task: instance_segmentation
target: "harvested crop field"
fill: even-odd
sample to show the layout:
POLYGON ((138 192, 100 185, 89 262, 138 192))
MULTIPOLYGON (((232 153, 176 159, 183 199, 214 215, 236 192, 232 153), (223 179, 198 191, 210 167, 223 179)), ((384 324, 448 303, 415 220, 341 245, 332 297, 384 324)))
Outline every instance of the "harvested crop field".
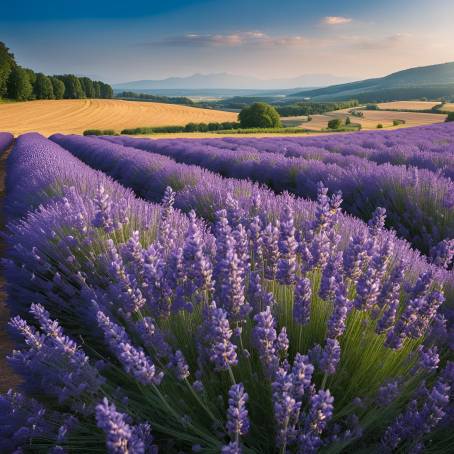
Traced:
POLYGON ((443 105, 442 110, 446 112, 454 112, 454 103, 447 103, 443 105))
POLYGON ((440 102, 434 101, 395 101, 382 103, 377 104, 379 108, 385 110, 394 109, 398 109, 421 110, 429 110, 436 106, 440 104, 440 102))
POLYGON ((45 100, 4 104, 0 105, 0 130, 9 131, 16 135, 33 131, 48 135, 58 132, 65 133, 81 133, 87 129, 112 129, 120 131, 125 128, 132 128, 146 126, 184 125, 190 122, 215 122, 234 121, 238 118, 236 113, 196 108, 178 105, 158 103, 103 99, 79 99, 75 100, 45 100))
POLYGON ((362 128, 367 130, 376 129, 378 124, 382 124, 386 128, 393 127, 393 120, 402 120, 406 123, 395 127, 396 128, 427 125, 437 123, 441 123, 445 121, 446 116, 441 114, 422 113, 414 112, 406 112, 362 110, 364 116, 362 118, 352 116, 349 111, 351 109, 345 109, 321 115, 312 115, 312 121, 303 123, 299 127, 312 130, 320 130, 327 127, 328 121, 334 118, 339 118, 344 119, 348 116, 350 116, 352 123, 357 123, 361 124, 362 128))

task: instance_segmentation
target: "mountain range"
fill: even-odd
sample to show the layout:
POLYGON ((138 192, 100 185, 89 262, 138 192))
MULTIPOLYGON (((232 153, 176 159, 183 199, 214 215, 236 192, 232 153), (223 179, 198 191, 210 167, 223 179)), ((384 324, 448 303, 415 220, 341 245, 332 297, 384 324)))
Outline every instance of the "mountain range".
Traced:
POLYGON ((322 87, 333 84, 338 84, 353 80, 354 79, 326 74, 309 74, 291 78, 271 79, 262 79, 248 76, 236 75, 228 73, 215 73, 213 74, 196 74, 186 77, 172 77, 160 80, 142 80, 126 82, 113 85, 113 88, 117 90, 184 89, 246 89, 263 90, 284 89, 312 87, 322 87))

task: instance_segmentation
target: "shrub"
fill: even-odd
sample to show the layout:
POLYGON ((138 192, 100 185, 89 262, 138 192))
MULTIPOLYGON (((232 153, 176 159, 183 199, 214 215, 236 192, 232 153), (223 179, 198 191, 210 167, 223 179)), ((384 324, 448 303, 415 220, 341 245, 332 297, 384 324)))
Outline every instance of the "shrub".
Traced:
POLYGON ((383 124, 379 123, 381 124, 377 124, 377 129, 382 129, 383 128, 383 124))
POLYGON ((220 129, 220 123, 219 123, 212 122, 208 124, 208 130, 211 131, 215 131, 220 129))
POLYGON ((328 122, 328 128, 331 129, 340 129, 342 125, 342 123, 340 119, 336 118, 337 119, 333 119, 328 122))
POLYGON ((241 128, 278 128, 282 127, 281 121, 278 113, 275 108, 268 104, 264 103, 255 103, 250 106, 245 108, 240 112, 239 117, 241 128))
POLYGON ((185 129, 184 127, 185 132, 196 132, 198 129, 198 125, 196 123, 192 122, 187 124, 186 123, 185 129))
POLYGON ((397 120, 393 120, 393 126, 397 126, 403 124, 407 123, 405 122, 407 121, 403 120, 395 119, 397 120))
POLYGON ((368 104, 366 107, 367 110, 379 110, 379 108, 377 104, 368 104))
POLYGON ((446 122, 450 122, 454 121, 454 112, 449 112, 446 119, 446 122))
POLYGON ((345 125, 350 125, 351 123, 350 117, 348 116, 347 116, 345 121, 345 125))
POLYGON ((83 133, 84 136, 88 136, 93 135, 97 136, 106 135, 116 135, 116 133, 114 130, 110 129, 103 130, 97 129, 88 129, 90 130, 85 130, 83 133))

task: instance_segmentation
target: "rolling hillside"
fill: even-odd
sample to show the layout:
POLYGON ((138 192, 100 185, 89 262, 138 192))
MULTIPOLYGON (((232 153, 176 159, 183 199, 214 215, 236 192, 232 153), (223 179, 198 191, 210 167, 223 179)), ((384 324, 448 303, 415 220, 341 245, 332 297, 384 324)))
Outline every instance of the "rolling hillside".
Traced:
POLYGON ((104 99, 79 99, 77 100, 49 100, 0 104, 0 131, 10 131, 16 135, 34 131, 47 135, 59 132, 80 134, 87 129, 113 129, 119 131, 124 128, 147 126, 183 125, 191 122, 213 122, 234 121, 238 118, 235 113, 168 104, 104 99))
POLYGON ((376 78, 344 84, 334 85, 328 87, 296 93, 289 96, 298 97, 307 97, 316 100, 338 100, 355 98, 361 102, 376 101, 385 101, 395 99, 410 99, 424 96, 432 98, 444 96, 454 96, 454 62, 442 64, 413 68, 397 72, 381 78, 376 78))

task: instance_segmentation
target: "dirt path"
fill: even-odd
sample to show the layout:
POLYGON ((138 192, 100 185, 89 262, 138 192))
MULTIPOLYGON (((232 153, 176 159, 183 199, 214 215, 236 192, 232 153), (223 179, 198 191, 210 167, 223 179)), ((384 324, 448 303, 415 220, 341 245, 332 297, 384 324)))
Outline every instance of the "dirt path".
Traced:
MULTIPOLYGON (((5 281, 0 267, 0 394, 15 386, 19 383, 19 378, 13 372, 6 362, 6 355, 11 352, 13 345, 6 332, 6 326, 9 319, 9 312, 6 306, 6 294, 5 281)), ((0 229, 3 230, 5 221, 3 209, 5 190, 6 160, 12 149, 12 147, 0 155, 0 229)), ((5 251, 5 245, 4 241, 0 236, 0 257, 4 257, 5 251)))

